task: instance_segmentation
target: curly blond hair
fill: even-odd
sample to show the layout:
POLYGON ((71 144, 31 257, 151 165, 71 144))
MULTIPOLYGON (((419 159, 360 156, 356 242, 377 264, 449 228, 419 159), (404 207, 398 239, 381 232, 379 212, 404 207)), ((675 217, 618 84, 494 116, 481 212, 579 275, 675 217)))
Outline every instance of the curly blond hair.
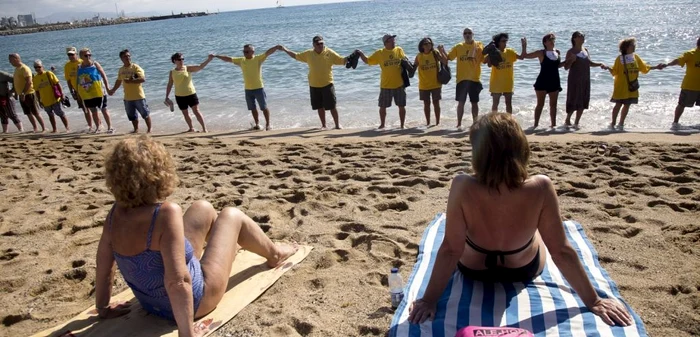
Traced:
POLYGON ((122 206, 129 208, 155 203, 163 200, 173 192, 179 181, 172 158, 163 145, 147 136, 143 135, 137 139, 133 138, 120 140, 106 157, 105 168, 106 184, 117 202, 122 206))

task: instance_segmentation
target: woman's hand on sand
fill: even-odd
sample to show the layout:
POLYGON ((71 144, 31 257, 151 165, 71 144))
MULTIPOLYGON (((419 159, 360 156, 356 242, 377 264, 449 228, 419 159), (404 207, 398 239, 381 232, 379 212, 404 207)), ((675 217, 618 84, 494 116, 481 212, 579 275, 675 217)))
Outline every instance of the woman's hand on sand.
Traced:
POLYGON ((434 319, 436 311, 436 304, 427 302, 422 299, 418 299, 412 303, 408 320, 413 324, 421 324, 429 319, 432 320, 434 319))
POLYGON ((129 302, 112 302, 108 307, 104 308, 98 309, 98 314, 101 319, 110 319, 119 317, 127 314, 132 310, 130 309, 131 303, 129 302))
POLYGON ((595 314, 601 318, 605 323, 612 326, 615 325, 628 326, 632 324, 633 322, 632 316, 628 313, 627 309, 620 303, 613 299, 598 299, 590 309, 595 314))
POLYGON ((209 327, 213 321, 212 319, 206 319, 206 320, 199 322, 195 322, 193 326, 193 330, 194 332, 193 336, 196 337, 202 337, 206 335, 209 331, 209 327))

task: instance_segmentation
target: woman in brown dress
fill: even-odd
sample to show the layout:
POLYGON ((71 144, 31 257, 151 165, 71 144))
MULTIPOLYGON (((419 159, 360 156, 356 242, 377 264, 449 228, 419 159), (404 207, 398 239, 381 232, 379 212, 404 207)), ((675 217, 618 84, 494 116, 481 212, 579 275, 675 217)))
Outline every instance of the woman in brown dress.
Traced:
POLYGON ((591 61, 589 51, 582 46, 586 38, 581 32, 575 31, 571 37, 572 47, 567 53, 564 66, 569 71, 567 83, 567 90, 566 111, 567 115, 565 123, 565 127, 571 127, 571 116, 575 110, 576 116, 573 128, 578 129, 581 116, 584 110, 589 108, 590 96, 590 67, 599 67, 605 70, 610 69, 604 64, 591 61))

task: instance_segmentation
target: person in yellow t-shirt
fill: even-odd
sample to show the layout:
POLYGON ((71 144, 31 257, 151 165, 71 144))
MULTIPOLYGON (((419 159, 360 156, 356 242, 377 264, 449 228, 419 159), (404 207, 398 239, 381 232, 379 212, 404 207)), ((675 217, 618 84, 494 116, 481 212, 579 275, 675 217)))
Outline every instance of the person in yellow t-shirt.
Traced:
POLYGON ((621 112, 619 124, 617 124, 617 130, 624 131, 624 124, 631 104, 638 104, 639 90, 630 90, 631 83, 637 82, 640 72, 644 74, 648 73, 651 69, 663 69, 663 64, 652 67, 647 64, 635 53, 636 47, 636 38, 627 38, 619 42, 619 48, 621 55, 616 58, 613 67, 609 70, 614 78, 614 86, 611 100, 615 105, 612 111, 612 121, 608 128, 615 131, 615 124, 619 113, 621 112))
POLYGON ((501 33, 494 35, 492 40, 496 47, 497 51, 500 55, 502 60, 499 64, 493 64, 487 55, 484 60, 491 69, 491 74, 489 87, 493 100, 492 111, 497 112, 500 99, 503 95, 506 106, 506 112, 512 114, 512 98, 514 90, 514 63, 518 60, 523 58, 512 48, 506 48, 509 37, 508 33, 501 33))
POLYGON ((457 129, 461 128, 462 119, 464 114, 465 105, 468 95, 471 105, 471 110, 473 122, 477 120, 479 110, 478 105, 480 92, 482 91, 483 86, 480 80, 481 72, 481 65, 483 61, 483 44, 479 41, 474 40, 473 30, 469 28, 464 28, 463 33, 464 41, 455 45, 447 54, 442 47, 441 53, 446 54, 449 60, 457 60, 456 72, 457 74, 456 97, 455 99, 458 103, 457 108, 457 129))
POLYGON ((175 86, 175 97, 178 108, 180 109, 189 128, 186 132, 198 132, 193 126, 192 121, 189 115, 188 109, 191 108, 193 113, 200 124, 202 128, 202 132, 207 132, 203 116, 199 109, 199 101, 192 79, 192 73, 203 70, 214 57, 211 53, 206 60, 198 65, 185 65, 184 55, 178 52, 171 56, 171 62, 175 64, 175 68, 169 72, 169 79, 166 88, 166 94, 165 103, 170 106, 172 112, 174 107, 169 97, 171 91, 175 86))
POLYGON ((255 47, 251 44, 245 44, 243 48, 244 57, 232 57, 220 55, 215 55, 215 57, 226 62, 232 63, 240 67, 243 75, 245 92, 245 96, 247 107, 251 112, 255 123, 253 130, 260 130, 259 119, 259 114, 256 105, 256 100, 263 113, 265 120, 265 130, 270 130, 270 112, 267 106, 266 95, 264 88, 262 76, 262 63, 277 50, 281 50, 281 46, 278 45, 269 49, 263 54, 255 55, 255 47))
POLYGON ((32 82, 33 78, 32 73, 30 68, 22 62, 19 54, 14 53, 9 55, 9 62, 15 69, 13 76, 13 87, 24 113, 29 119, 35 133, 38 132, 37 123, 41 126, 41 132, 45 132, 45 127, 43 119, 38 111, 36 100, 34 87, 32 82))
POLYGON ((678 58, 669 63, 665 64, 664 67, 678 65, 682 67, 686 67, 686 72, 681 85, 681 90, 678 103, 675 111, 672 129, 676 130, 680 129, 679 120, 683 113, 686 107, 700 106, 700 36, 696 43, 696 48, 688 51, 684 53, 678 58))
POLYGON ((385 129, 386 112, 387 108, 391 107, 393 101, 397 106, 399 110, 400 124, 401 129, 405 128, 406 106, 406 93, 402 76, 402 69, 401 62, 406 56, 404 50, 396 45, 395 41, 396 35, 385 34, 382 38, 384 48, 377 50, 368 57, 362 51, 358 50, 358 53, 363 62, 371 66, 375 65, 379 65, 381 70, 380 81, 380 92, 378 101, 380 120, 379 129, 385 129))
POLYGON ((310 88, 310 98, 312 109, 317 110, 321 124, 321 130, 326 130, 326 122, 325 111, 330 110, 335 125, 335 129, 341 129, 336 103, 335 88, 334 90, 332 67, 334 65, 343 65, 347 63, 347 58, 342 57, 334 51, 326 46, 322 36, 318 35, 312 38, 313 48, 300 53, 296 53, 289 50, 283 46, 282 50, 292 58, 296 60, 307 64, 309 69, 308 76, 308 80, 310 88))
POLYGON ((67 120, 61 106, 61 101, 63 97, 63 90, 58 79, 54 73, 50 71, 45 71, 41 60, 35 60, 33 66, 37 73, 33 79, 33 84, 38 100, 45 110, 49 117, 52 128, 52 133, 56 133, 57 131, 55 116, 58 116, 61 120, 65 128, 66 132, 70 132, 67 120), (60 95, 57 98, 54 89, 55 85, 60 95))
POLYGON ((92 118, 90 113, 85 106, 83 101, 77 93, 77 70, 81 62, 77 55, 77 51, 76 48, 71 46, 66 48, 66 53, 69 61, 64 66, 64 75, 70 94, 77 103, 79 109, 83 111, 88 127, 86 132, 89 133, 92 131, 92 118))
POLYGON ((146 81, 145 73, 141 67, 136 64, 131 62, 131 55, 129 49, 125 49, 118 53, 123 65, 119 70, 117 79, 112 89, 107 92, 111 97, 123 83, 124 99, 124 104, 126 113, 134 128, 133 133, 138 133, 139 124, 136 112, 138 111, 141 116, 144 120, 147 126, 147 133, 150 133, 152 129, 152 122, 150 116, 150 110, 146 100, 142 84, 146 81))
POLYGON ((433 46, 432 38, 426 37, 419 42, 418 48, 419 52, 415 57, 414 66, 418 69, 419 81, 419 98, 423 102, 426 121, 426 125, 430 127, 430 118, 431 112, 430 103, 432 102, 435 112, 435 116, 436 126, 440 124, 440 114, 441 112, 440 105, 442 84, 438 80, 439 63, 446 64, 448 63, 447 55, 436 50, 433 46))

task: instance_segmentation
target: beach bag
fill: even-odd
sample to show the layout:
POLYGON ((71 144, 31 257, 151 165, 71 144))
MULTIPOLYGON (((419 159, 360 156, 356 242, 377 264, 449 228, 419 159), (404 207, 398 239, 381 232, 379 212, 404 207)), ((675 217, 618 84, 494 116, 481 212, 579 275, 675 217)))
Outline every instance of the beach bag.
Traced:
POLYGON ((630 92, 636 92, 639 88, 640 86, 637 78, 633 81, 630 81, 629 75, 628 72, 625 61, 625 55, 621 55, 625 75, 628 83, 628 88, 630 92))
POLYGON ((470 326, 464 328, 460 330, 456 333, 455 337, 519 337, 535 337, 532 333, 526 330, 517 328, 501 327, 482 327, 470 326))
POLYGON ((439 60, 437 56, 437 52, 433 51, 433 55, 435 59, 436 63, 438 67, 438 72, 437 74, 438 80, 442 85, 449 83, 451 79, 451 71, 449 65, 445 64, 444 64, 439 60))
POLYGON ((482 54, 484 55, 488 55, 490 62, 491 66, 498 66, 503 60, 500 53, 498 51, 496 46, 494 42, 492 41, 482 50, 482 54))
POLYGON ((61 90, 59 82, 53 83, 50 75, 53 75, 53 73, 49 71, 47 71, 47 79, 49 83, 52 87, 54 96, 56 99, 59 99, 63 97, 62 93, 61 95, 61 90))

